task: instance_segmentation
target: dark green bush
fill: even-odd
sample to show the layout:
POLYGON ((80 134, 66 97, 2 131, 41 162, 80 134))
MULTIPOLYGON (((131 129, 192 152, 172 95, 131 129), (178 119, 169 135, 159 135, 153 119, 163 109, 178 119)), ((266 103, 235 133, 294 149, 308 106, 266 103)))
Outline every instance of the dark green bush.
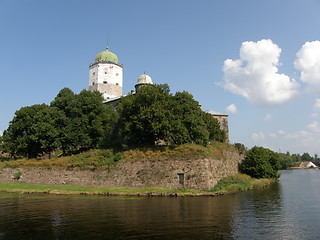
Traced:
POLYGON ((256 146, 246 152, 246 156, 245 158, 240 166, 240 171, 254 178, 279 178, 278 170, 279 170, 281 166, 280 163, 279 158, 279 154, 265 148, 256 146))

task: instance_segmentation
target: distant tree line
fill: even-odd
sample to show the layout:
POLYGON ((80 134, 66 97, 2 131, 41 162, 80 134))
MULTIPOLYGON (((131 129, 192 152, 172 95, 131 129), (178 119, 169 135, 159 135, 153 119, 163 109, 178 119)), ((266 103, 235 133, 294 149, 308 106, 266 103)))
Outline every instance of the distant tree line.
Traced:
POLYGON ((33 158, 49 154, 60 150, 63 155, 68 155, 94 148, 119 147, 128 147, 154 145, 158 143, 173 144, 194 143, 204 145, 213 140, 224 142, 225 134, 220 128, 218 121, 209 114, 202 111, 197 101, 193 99, 192 95, 186 92, 179 92, 171 94, 168 85, 151 85, 143 87, 138 94, 134 94, 121 98, 120 102, 115 106, 103 104, 103 99, 100 93, 84 90, 77 94, 66 88, 62 89, 50 104, 37 104, 19 109, 1 138, 1 151, 8 153, 13 157, 22 157, 33 158))
POLYGON ((301 155, 299 154, 291 154, 288 152, 286 153, 280 153, 280 158, 281 168, 284 169, 297 166, 298 164, 302 162, 319 161, 320 159, 316 153, 314 156, 312 156, 308 153, 306 153, 306 152, 301 155))
POLYGON ((308 153, 298 154, 282 153, 278 153, 266 148, 254 146, 254 147, 248 150, 244 144, 238 143, 233 144, 240 154, 244 154, 244 159, 239 167, 240 171, 255 178, 279 178, 278 170, 282 169, 286 169, 297 166, 300 162, 319 161, 320 159, 317 154, 313 157, 308 153))

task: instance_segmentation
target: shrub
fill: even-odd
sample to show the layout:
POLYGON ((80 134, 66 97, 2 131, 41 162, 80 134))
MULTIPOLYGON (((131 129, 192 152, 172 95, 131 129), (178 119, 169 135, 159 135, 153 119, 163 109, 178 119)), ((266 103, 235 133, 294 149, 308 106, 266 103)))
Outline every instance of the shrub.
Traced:
POLYGON ((246 152, 246 156, 245 158, 240 166, 240 171, 254 178, 273 178, 277 179, 280 176, 277 171, 279 170, 281 166, 280 163, 279 158, 279 154, 276 153, 268 149, 262 147, 258 147, 256 146, 246 152))
POLYGON ((15 173, 14 178, 15 180, 19 180, 21 178, 22 174, 19 170, 18 172, 15 173))

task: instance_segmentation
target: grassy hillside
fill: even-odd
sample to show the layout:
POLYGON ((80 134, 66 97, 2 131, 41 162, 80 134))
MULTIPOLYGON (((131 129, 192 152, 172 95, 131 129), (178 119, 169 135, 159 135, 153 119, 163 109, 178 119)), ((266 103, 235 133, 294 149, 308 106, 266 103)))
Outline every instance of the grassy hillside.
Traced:
POLYGON ((121 160, 125 161, 130 160, 132 161, 142 159, 154 159, 161 160, 172 159, 177 160, 210 158, 221 159, 223 150, 233 151, 237 151, 233 146, 225 143, 217 142, 212 142, 206 147, 193 144, 186 144, 179 146, 160 146, 145 148, 139 148, 123 151, 117 151, 113 149, 96 149, 81 153, 76 155, 63 157, 54 157, 50 159, 28 159, 6 160, 2 160, 0 163, 0 168, 8 167, 12 168, 16 168, 20 167, 25 168, 68 168, 66 169, 75 168, 86 169, 109 168, 121 160))

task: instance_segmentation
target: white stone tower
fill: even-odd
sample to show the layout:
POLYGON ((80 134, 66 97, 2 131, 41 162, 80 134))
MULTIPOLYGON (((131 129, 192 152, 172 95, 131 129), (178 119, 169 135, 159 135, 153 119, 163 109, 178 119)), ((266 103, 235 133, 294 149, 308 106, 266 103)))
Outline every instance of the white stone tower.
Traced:
POLYGON ((123 71, 123 67, 122 64, 119 64, 117 55, 109 51, 107 46, 106 50, 96 55, 94 63, 90 64, 89 69, 89 91, 99 91, 103 95, 105 102, 122 96, 123 71))

